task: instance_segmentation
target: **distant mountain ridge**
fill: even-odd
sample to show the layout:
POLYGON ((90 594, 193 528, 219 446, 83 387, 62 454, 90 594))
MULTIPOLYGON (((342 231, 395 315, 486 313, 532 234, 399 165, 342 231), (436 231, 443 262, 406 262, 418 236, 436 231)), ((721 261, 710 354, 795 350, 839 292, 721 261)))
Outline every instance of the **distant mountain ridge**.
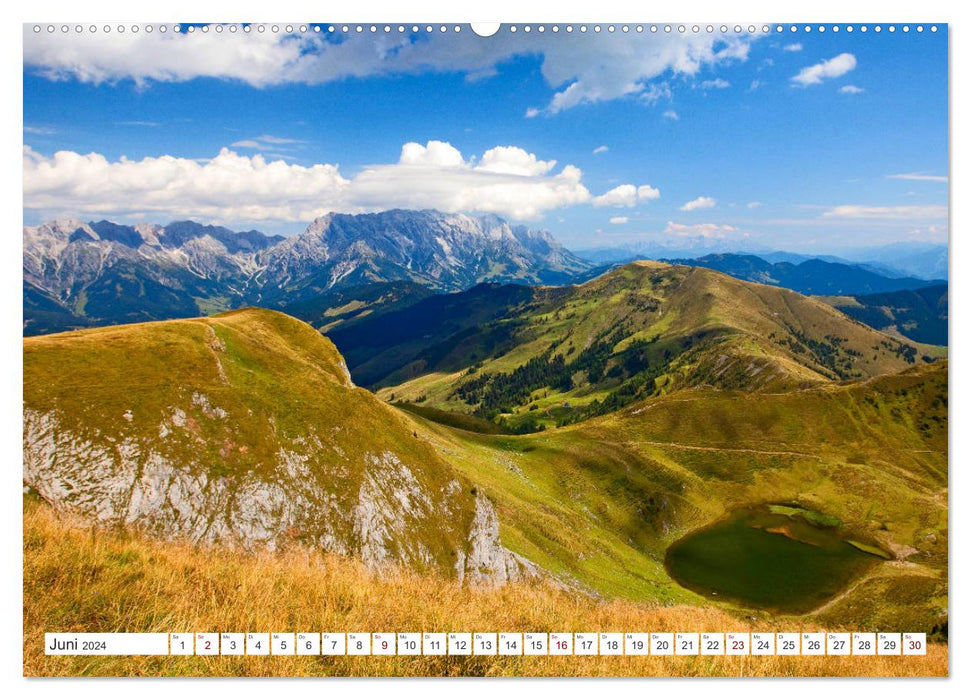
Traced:
POLYGON ((615 246, 577 249, 579 255, 598 264, 621 264, 642 259, 665 260, 695 260, 714 255, 756 256, 770 263, 788 262, 795 264, 815 259, 863 268, 889 278, 915 277, 929 282, 948 279, 948 245, 941 244, 906 241, 885 245, 850 248, 837 248, 825 253, 810 254, 770 249, 758 246, 739 247, 738 242, 698 239, 680 239, 667 244, 657 241, 625 244, 615 246))
POLYGON ((795 263, 786 261, 770 262, 756 255, 734 254, 712 254, 700 258, 663 260, 670 263, 704 267, 722 272, 742 280, 784 287, 803 294, 816 295, 845 295, 870 294, 922 288, 934 284, 946 284, 945 280, 928 280, 911 277, 890 277, 859 264, 833 262, 819 258, 812 258, 795 263))
POLYGON ((339 288, 378 282, 410 281, 441 291, 460 291, 483 281, 555 284, 567 282, 592 266, 568 251, 547 232, 511 225, 494 215, 475 216, 427 211, 395 210, 373 214, 329 214, 314 220, 302 234, 287 238, 251 231, 239 232, 189 221, 128 226, 106 221, 61 220, 23 229, 23 259, 25 332, 29 335, 90 326, 187 317, 253 304, 282 308, 339 288))
POLYGON ((935 285, 914 290, 906 290, 866 295, 826 297, 821 298, 852 318, 884 332, 919 342, 940 345, 948 345, 948 285, 935 285))

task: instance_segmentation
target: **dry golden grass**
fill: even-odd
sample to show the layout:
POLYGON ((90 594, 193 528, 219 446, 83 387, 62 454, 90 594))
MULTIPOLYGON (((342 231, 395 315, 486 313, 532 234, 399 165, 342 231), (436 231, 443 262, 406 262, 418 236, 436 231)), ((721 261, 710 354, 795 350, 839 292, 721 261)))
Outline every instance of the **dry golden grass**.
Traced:
MULTIPOLYGON (((95 532, 79 526, 33 499, 24 499, 24 675, 37 676, 761 676, 946 676, 948 655, 947 645, 931 644, 925 657, 255 657, 48 657, 43 654, 43 632, 362 631, 775 631, 771 624, 743 621, 715 607, 661 607, 623 602, 600 602, 547 586, 514 585, 492 590, 469 589, 449 580, 397 570, 377 577, 354 560, 300 550, 259 555, 154 541, 126 533, 95 532)), ((798 632, 799 624, 786 627, 798 632)))

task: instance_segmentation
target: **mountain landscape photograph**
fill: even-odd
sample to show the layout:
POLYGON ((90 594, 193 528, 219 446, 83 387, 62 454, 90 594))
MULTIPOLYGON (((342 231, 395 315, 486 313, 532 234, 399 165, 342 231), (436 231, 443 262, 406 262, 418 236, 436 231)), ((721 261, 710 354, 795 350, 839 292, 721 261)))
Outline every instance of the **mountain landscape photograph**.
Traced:
POLYGON ((948 30, 792 33, 785 24, 682 33, 643 25, 502 26, 489 37, 462 26, 240 25, 140 25, 126 32, 59 31, 23 26, 23 675, 28 676, 884 676, 947 677, 949 605, 948 30), (78 656, 45 654, 45 633, 263 633, 918 633, 927 639, 922 655, 554 655, 290 655, 78 656))

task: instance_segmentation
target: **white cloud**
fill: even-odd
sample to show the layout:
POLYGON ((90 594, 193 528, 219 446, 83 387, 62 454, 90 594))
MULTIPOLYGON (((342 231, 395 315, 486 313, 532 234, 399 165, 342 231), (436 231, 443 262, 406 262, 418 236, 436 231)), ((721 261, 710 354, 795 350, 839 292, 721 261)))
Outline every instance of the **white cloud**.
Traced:
POLYGON ((593 198, 592 203, 594 207, 634 207, 639 200, 652 200, 660 197, 660 191, 648 185, 643 185, 639 187, 629 184, 625 184, 616 187, 603 194, 593 198))
POLYGON ((564 34, 544 40, 531 34, 502 32, 486 42, 471 32, 418 35, 392 33, 343 35, 338 42, 316 33, 237 32, 196 29, 192 34, 155 32, 34 34, 30 25, 25 25, 23 58, 26 69, 55 80, 75 79, 96 84, 131 79, 143 87, 154 82, 178 82, 203 77, 240 81, 259 88, 288 83, 320 84, 354 77, 429 72, 459 72, 474 80, 494 75, 513 56, 542 55, 541 72, 547 84, 556 92, 544 108, 530 107, 525 116, 535 116, 544 111, 551 114, 579 105, 635 96, 649 103, 670 95, 670 86, 655 82, 670 77, 695 76, 699 71, 747 59, 750 46, 760 35, 681 34, 564 34))
POLYGON ((616 225, 620 225, 628 223, 629 220, 628 217, 622 216, 614 216, 609 218, 609 223, 616 225))
MULTIPOLYGON (((686 238, 722 239, 735 236, 740 233, 737 228, 729 225, 722 225, 711 223, 696 224, 690 225, 680 224, 669 221, 664 232, 666 234, 686 238)), ((741 234, 740 237, 745 237, 745 234, 741 234)))
POLYGON ((864 89, 852 84, 847 85, 843 86, 839 89, 839 93, 844 94, 860 94, 866 91, 864 89))
POLYGON ((431 139, 425 146, 415 142, 410 142, 403 145, 399 159, 399 165, 404 166, 430 167, 443 169, 464 167, 466 163, 459 150, 454 147, 449 143, 431 139))
POLYGON ((786 44, 783 48, 784 51, 791 52, 797 52, 802 51, 803 47, 802 43, 795 42, 797 43, 786 44))
POLYGON ((537 116, 541 113, 541 110, 537 108, 527 108, 525 114, 526 118, 533 118, 537 116))
POLYGON ((724 89, 730 87, 730 83, 726 80, 719 78, 715 78, 717 79, 703 81, 699 87, 702 89, 724 89))
POLYGON ((57 130, 49 127, 43 127, 24 125, 23 130, 24 133, 35 135, 52 135, 57 133, 57 130))
POLYGON ((765 84, 764 82, 756 79, 751 81, 748 91, 753 92, 765 84))
POLYGON ((24 147, 24 207, 47 216, 88 214, 126 218, 195 217, 224 222, 307 221, 329 211, 356 213, 394 208, 433 208, 447 211, 491 212, 517 220, 537 219, 550 210, 591 202, 594 198, 582 183, 582 172, 570 164, 553 174, 554 161, 543 161, 517 147, 503 146, 488 150, 478 161, 466 158, 448 142, 432 141, 425 144, 406 143, 397 163, 373 165, 348 178, 334 164, 297 165, 259 155, 245 156, 225 148, 214 158, 198 160, 168 156, 110 161, 101 154, 60 151, 49 157, 24 147))
POLYGON ((528 153, 523 149, 512 146, 500 146, 489 150, 484 153, 476 169, 481 171, 527 176, 546 175, 556 164, 556 160, 543 161, 538 159, 534 154, 528 153))
POLYGON ((713 198, 705 196, 700 196, 688 202, 680 207, 680 211, 692 211, 702 209, 707 209, 716 206, 716 200, 713 198))
POLYGON ((804 68, 796 75, 791 78, 792 82, 803 87, 822 83, 823 79, 839 77, 853 70, 857 66, 857 61, 854 55, 849 53, 842 53, 832 58, 804 68))
POLYGON ((754 201, 750 202, 746 205, 748 209, 753 210, 751 209, 756 209, 762 206, 762 203, 758 201, 754 201))
POLYGON ((606 145, 602 145, 597 147, 591 152, 594 154, 601 154, 609 151, 609 147, 606 145))
POLYGON ((947 207, 942 205, 877 206, 857 205, 840 205, 823 212, 823 217, 834 218, 859 219, 883 219, 906 220, 931 219, 946 219, 948 215, 947 207))
POLYGON ((674 121, 678 120, 679 116, 676 111, 672 110, 666 110, 662 116, 667 119, 674 121))
POLYGON ((902 173, 886 176, 890 179, 917 181, 944 182, 948 181, 948 176, 930 175, 919 173, 902 173))
POLYGON ((637 196, 639 200, 645 200, 643 199, 651 200, 660 198, 660 190, 649 185, 643 185, 637 188, 637 196))

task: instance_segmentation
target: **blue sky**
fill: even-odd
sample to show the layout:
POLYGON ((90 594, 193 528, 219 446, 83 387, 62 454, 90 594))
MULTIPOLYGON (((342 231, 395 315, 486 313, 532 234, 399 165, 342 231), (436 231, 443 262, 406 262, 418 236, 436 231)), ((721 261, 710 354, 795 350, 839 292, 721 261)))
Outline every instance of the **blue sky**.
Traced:
POLYGON ((818 252, 903 241, 947 241, 947 32, 800 32, 749 36, 634 34, 500 34, 486 40, 468 32, 425 35, 277 36, 222 32, 112 36, 38 35, 24 27, 25 223, 63 216, 163 223, 180 217, 287 234, 303 230, 311 218, 329 210, 364 211, 403 206, 491 212, 550 231, 574 249, 641 243, 737 249, 783 249, 818 252))

